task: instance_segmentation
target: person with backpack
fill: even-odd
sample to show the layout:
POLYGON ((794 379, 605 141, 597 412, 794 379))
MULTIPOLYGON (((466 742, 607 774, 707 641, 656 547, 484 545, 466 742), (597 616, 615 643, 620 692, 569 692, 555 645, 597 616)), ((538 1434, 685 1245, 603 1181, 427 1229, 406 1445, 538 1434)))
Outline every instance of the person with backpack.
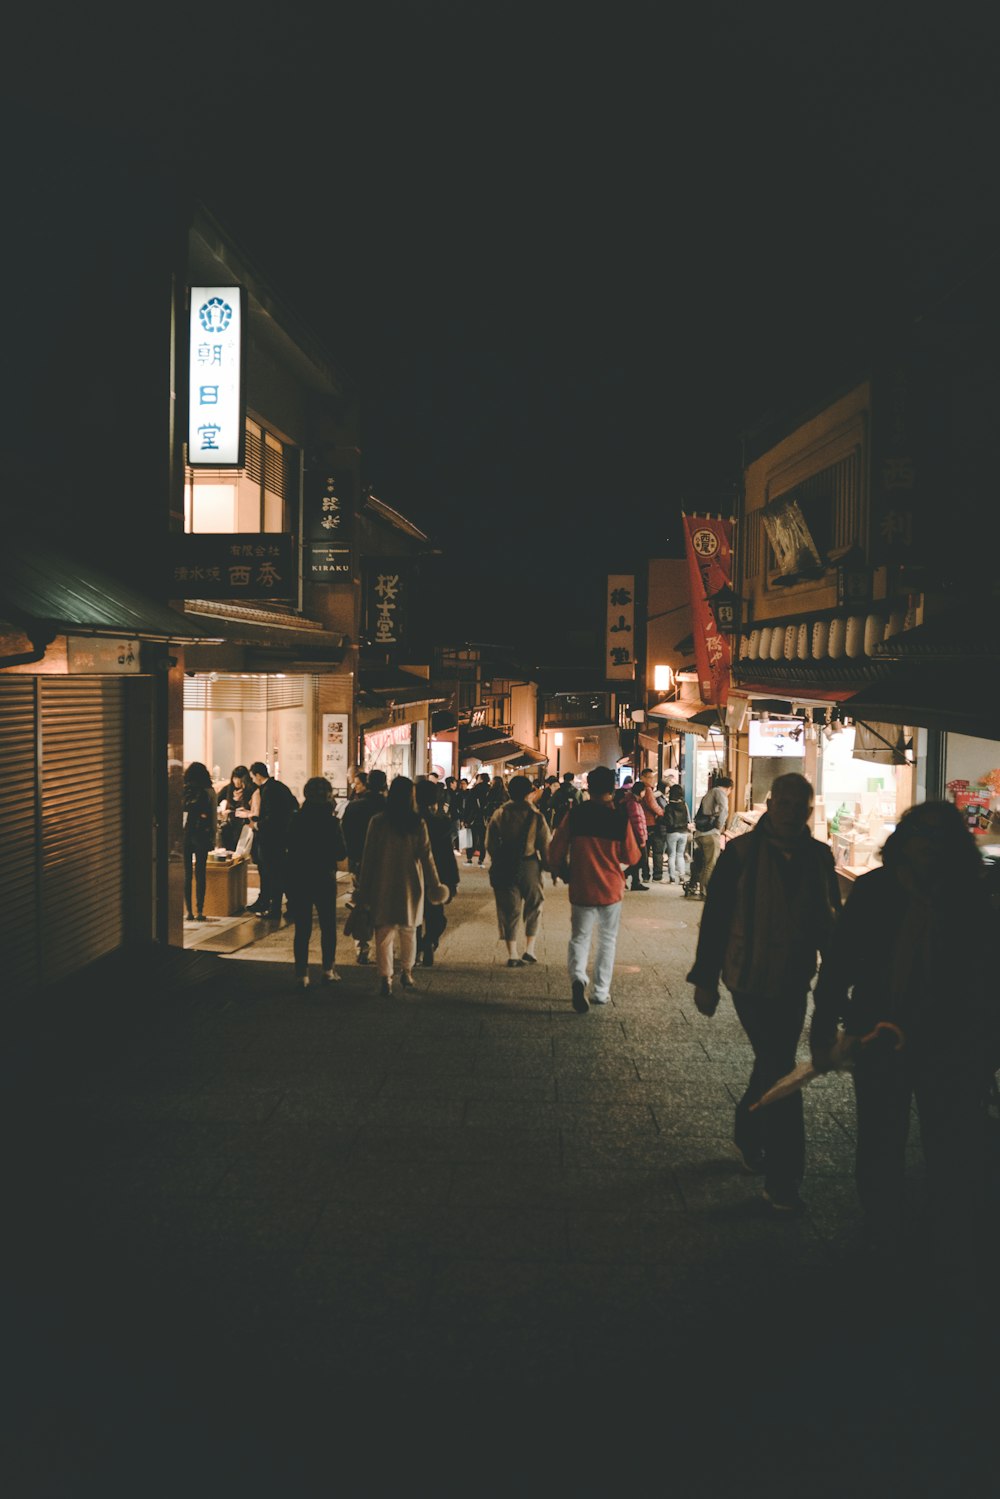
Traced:
POLYGON ((664 815, 661 821, 664 830, 667 858, 667 878, 669 883, 687 884, 690 872, 687 851, 691 822, 690 812, 684 796, 683 788, 678 784, 673 784, 669 789, 664 815))
POLYGON ((551 800, 551 826, 555 829, 569 810, 580 802, 580 794, 574 784, 574 774, 571 770, 563 773, 561 782, 553 792, 551 800))
POLYGON ((703 898, 721 850, 721 835, 727 824, 729 815, 728 790, 732 785, 732 779, 725 775, 718 776, 702 798, 694 818, 694 854, 689 882, 685 888, 685 895, 703 898))

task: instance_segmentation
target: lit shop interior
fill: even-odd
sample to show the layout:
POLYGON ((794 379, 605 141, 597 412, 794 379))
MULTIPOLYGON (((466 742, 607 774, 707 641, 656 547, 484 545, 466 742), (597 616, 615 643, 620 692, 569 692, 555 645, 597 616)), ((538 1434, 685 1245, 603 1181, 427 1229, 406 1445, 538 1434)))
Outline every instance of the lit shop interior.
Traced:
POLYGON ((217 790, 227 783, 234 767, 260 760, 301 799, 303 786, 310 773, 311 748, 316 724, 317 677, 310 675, 207 673, 184 678, 184 764, 198 759, 208 767, 217 790))
POLYGON ((909 728, 841 719, 836 709, 818 706, 801 710, 794 716, 772 714, 764 710, 751 719, 748 728, 750 811, 740 813, 740 821, 751 827, 764 809, 773 780, 790 770, 808 775, 816 789, 813 831, 816 837, 830 842, 839 870, 849 879, 879 865, 879 849, 902 815, 916 798, 915 731, 909 728))

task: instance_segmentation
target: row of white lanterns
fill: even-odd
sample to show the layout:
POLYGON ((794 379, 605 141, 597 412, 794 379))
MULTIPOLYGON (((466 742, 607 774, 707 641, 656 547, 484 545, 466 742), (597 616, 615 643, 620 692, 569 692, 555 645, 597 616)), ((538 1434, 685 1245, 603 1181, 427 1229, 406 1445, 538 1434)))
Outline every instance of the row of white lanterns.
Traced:
POLYGON ((886 616, 874 614, 844 617, 785 625, 759 627, 741 637, 739 654, 741 659, 764 661, 855 658, 872 655, 876 645, 913 625, 913 612, 899 609, 886 616))

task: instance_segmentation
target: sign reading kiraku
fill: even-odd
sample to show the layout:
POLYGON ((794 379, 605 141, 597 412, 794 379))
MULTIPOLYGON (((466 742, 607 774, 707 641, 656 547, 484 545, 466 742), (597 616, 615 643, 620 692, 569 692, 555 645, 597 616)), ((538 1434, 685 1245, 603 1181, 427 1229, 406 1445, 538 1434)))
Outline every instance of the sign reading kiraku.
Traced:
POLYGON ((305 576, 313 581, 350 583, 352 579, 352 538, 357 499, 355 470, 338 459, 337 453, 321 452, 311 459, 305 475, 304 508, 305 576))

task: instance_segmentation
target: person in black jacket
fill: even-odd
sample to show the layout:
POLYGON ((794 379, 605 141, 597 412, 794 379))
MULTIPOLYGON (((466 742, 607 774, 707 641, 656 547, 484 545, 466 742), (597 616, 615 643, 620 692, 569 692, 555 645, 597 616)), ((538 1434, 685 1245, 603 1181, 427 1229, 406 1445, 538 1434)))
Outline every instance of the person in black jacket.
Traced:
MULTIPOLYGON (((451 824, 449 817, 441 808, 443 789, 440 784, 428 780, 418 782, 415 788, 417 809, 427 825, 433 859, 441 881, 449 890, 449 900, 455 898, 460 877, 452 841, 451 824)), ((425 903, 423 924, 417 929, 417 960, 426 967, 433 965, 435 953, 447 923, 444 905, 425 903)))
POLYGON ((314 777, 305 782, 303 806, 291 817, 287 830, 285 875, 291 916, 295 926, 293 948, 296 982, 303 989, 309 986, 308 959, 314 907, 320 924, 323 978, 325 982, 337 982, 341 978, 335 967, 337 935, 336 918, 336 879, 338 863, 346 857, 346 848, 340 824, 333 810, 331 783, 323 777, 314 777))
POLYGON ((206 919, 203 911, 206 889, 207 854, 215 846, 217 804, 211 776, 206 766, 200 762, 190 762, 184 773, 183 788, 185 892, 186 919, 202 921, 206 919), (194 863, 194 878, 197 907, 197 919, 192 911, 192 859, 194 863))
MULTIPOLYGON (((353 886, 356 890, 369 825, 373 817, 384 810, 386 802, 387 780, 385 772, 377 768, 367 773, 365 789, 354 796, 345 807, 342 822, 342 829, 347 851, 348 866, 352 876, 353 886)), ((356 961, 362 965, 370 963, 370 950, 371 938, 366 941, 355 939, 356 961)))
POLYGON ((220 820, 219 845, 234 853, 244 828, 251 819, 251 803, 254 787, 248 767, 240 765, 233 769, 229 781, 218 794, 218 804, 222 816, 220 820))
POLYGON ((260 878, 260 890, 257 902, 250 908, 256 916, 280 919, 285 888, 285 851, 289 821, 298 807, 297 799, 284 783, 271 776, 266 763, 257 761, 250 765, 250 774, 257 790, 255 815, 256 853, 260 878))

